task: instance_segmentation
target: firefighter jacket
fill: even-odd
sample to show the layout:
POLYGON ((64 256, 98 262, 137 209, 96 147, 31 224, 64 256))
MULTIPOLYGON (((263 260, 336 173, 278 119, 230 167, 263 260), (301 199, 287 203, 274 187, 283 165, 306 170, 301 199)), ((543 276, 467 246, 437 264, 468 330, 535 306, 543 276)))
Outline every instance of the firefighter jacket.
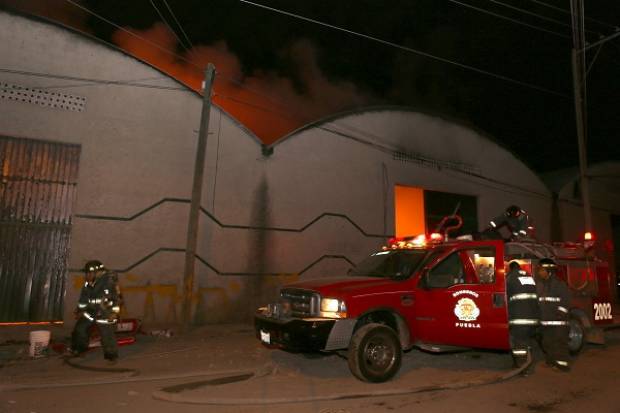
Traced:
POLYGON ((567 322, 569 313, 570 297, 570 291, 567 285, 553 274, 547 280, 537 279, 537 290, 539 303, 541 314, 541 327, 552 326, 564 326, 568 324, 567 322))
POLYGON ((528 216, 524 213, 523 213, 517 217, 509 216, 503 214, 495 218, 489 222, 489 227, 495 230, 498 230, 502 227, 506 226, 511 233, 512 237, 526 237, 528 234, 528 229, 530 228, 528 216))
POLYGON ((518 269, 513 269, 507 275, 507 288, 509 326, 536 326, 539 324, 540 314, 536 283, 533 277, 525 271, 518 269))
POLYGON ((99 276, 92 282, 86 282, 81 290, 77 308, 77 312, 81 313, 86 319, 102 324, 111 324, 115 323, 120 312, 120 297, 116 273, 108 272, 99 276))

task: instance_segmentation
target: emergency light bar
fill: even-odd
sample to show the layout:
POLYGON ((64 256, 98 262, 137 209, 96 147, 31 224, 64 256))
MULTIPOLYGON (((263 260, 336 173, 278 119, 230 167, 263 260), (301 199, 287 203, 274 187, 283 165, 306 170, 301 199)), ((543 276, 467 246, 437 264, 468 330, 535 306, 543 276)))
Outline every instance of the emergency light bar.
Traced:
POLYGON ((402 237, 396 237, 390 238, 388 242, 388 246, 383 248, 384 250, 389 249, 416 248, 423 247, 429 244, 435 244, 443 242, 444 238, 442 234, 438 233, 432 233, 428 235, 424 234, 420 234, 416 236, 402 237))

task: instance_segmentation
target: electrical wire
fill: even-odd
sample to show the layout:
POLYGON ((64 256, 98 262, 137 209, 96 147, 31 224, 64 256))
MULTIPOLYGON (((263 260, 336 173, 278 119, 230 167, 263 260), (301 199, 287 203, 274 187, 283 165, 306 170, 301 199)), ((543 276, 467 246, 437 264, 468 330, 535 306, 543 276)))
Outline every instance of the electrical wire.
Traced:
POLYGON ((448 0, 449 2, 463 6, 480 12, 486 14, 512 22, 516 24, 522 25, 533 29, 548 33, 560 37, 570 39, 570 36, 565 35, 554 31, 537 26, 515 19, 493 12, 483 8, 476 7, 470 4, 465 3, 455 0, 448 0))
POLYGON ((282 118, 295 121, 303 121, 305 124, 313 120, 313 118, 305 117, 295 116, 295 114, 291 114, 280 112, 276 110, 272 109, 250 102, 243 100, 233 96, 216 93, 215 92, 214 96, 222 98, 251 107, 266 112, 275 114, 282 118))
MULTIPOLYGON (((272 102, 280 106, 285 109, 287 109, 290 107, 286 103, 274 100, 269 96, 257 90, 246 85, 241 81, 237 79, 222 72, 217 72, 218 76, 222 77, 230 82, 239 86, 257 95, 268 99, 272 102)), ((190 45, 191 49, 184 48, 190 53, 194 47, 193 43, 183 28, 183 26, 178 19, 166 0, 163 0, 163 2, 167 8, 170 14, 189 45, 190 45)), ((154 0, 150 0, 153 5, 158 12, 159 15, 162 20, 165 20, 164 16, 158 10, 153 3, 154 0)), ((180 43, 183 44, 180 38, 175 34, 175 36, 180 43)), ((174 32, 170 26, 167 22, 165 22, 169 29, 174 32)))
POLYGON ((520 8, 511 5, 497 0, 486 0, 493 3, 498 4, 507 8, 529 15, 548 21, 553 22, 566 27, 571 27, 570 24, 536 13, 520 8))
MULTIPOLYGON (((316 126, 316 128, 351 140, 364 145, 375 149, 387 154, 393 154, 397 149, 375 142, 381 138, 368 132, 361 131, 351 126, 340 123, 336 128, 332 128, 324 126, 316 126), (355 135, 360 134, 366 135, 366 139, 355 135)), ((466 182, 475 182, 471 179, 467 179, 464 175, 474 178, 487 182, 487 184, 480 184, 510 194, 521 193, 526 193, 538 197, 546 197, 545 194, 492 178, 487 177, 479 173, 460 168, 456 165, 448 165, 450 166, 441 168, 459 173, 454 176, 466 182), (499 185, 513 190, 508 190, 497 187, 499 185)), ((279 113, 259 105, 235 98, 236 102, 243 104, 256 109, 281 115, 279 113)), ((442 162, 430 158, 420 157, 421 163, 437 163, 441 164, 442 162)))
POLYGON ((189 48, 185 44, 182 39, 178 36, 176 32, 168 22, 167 20, 156 5, 154 1, 155 0, 149 0, 150 3, 155 10, 162 21, 168 29, 171 32, 178 42, 183 48, 185 50, 189 53, 189 48))
POLYGON ((220 137, 222 125, 222 110, 218 110, 219 114, 218 128, 217 139, 216 156, 214 170, 214 176, 213 191, 211 196, 212 202, 212 213, 214 214, 216 213, 215 209, 216 193, 218 173, 219 169, 220 147, 220 141, 221 143, 220 137))
MULTIPOLYGON (((153 46, 160 50, 181 60, 184 61, 202 72, 202 67, 193 61, 139 35, 127 29, 83 6, 71 0, 64 0, 97 18, 128 34, 153 46)), ((225 73, 216 71, 217 75, 255 94, 266 98, 279 105, 283 108, 287 108, 290 106, 285 103, 280 102, 251 87, 247 86, 243 82, 225 74, 225 73)), ((181 28, 180 28, 183 33, 185 31, 181 28)))
POLYGON ((246 0, 239 0, 240 2, 301 20, 343 32, 360 37, 424 57, 444 63, 450 64, 461 68, 515 84, 533 89, 564 98, 569 98, 568 95, 540 86, 515 79, 499 74, 448 59, 389 41, 365 34, 327 23, 289 12, 246 0))
MULTIPOLYGON (((147 84, 135 83, 137 81, 131 80, 127 81, 109 80, 77 77, 75 76, 60 75, 48 73, 34 72, 4 68, 0 68, 0 73, 6 73, 26 76, 47 78, 87 82, 88 84, 82 86, 90 86, 93 84, 126 86, 156 89, 165 90, 184 91, 186 92, 190 90, 189 88, 173 87, 147 84)), ((69 87, 81 87, 78 85, 69 85, 69 87)), ((44 89, 45 87, 37 87, 36 88, 44 89)), ((147 78, 141 80, 149 80, 147 78)))
POLYGON ((582 102, 578 102, 581 107, 583 126, 584 141, 586 145, 588 139, 587 132, 587 81, 585 39, 584 26, 585 28, 584 8, 582 0, 570 0, 573 32, 573 45, 576 55, 576 67, 573 69, 580 71, 581 82, 577 86, 580 90, 582 102))
POLYGON ((132 31, 125 28, 102 16, 72 0, 65 0, 65 1, 82 10, 124 32, 162 51, 183 61, 196 68, 196 70, 202 71, 204 68, 198 65, 191 60, 162 46, 157 43, 137 34, 132 31))
MULTIPOLYGON (((547 3, 539 0, 528 0, 534 3, 538 4, 544 7, 547 7, 554 10, 559 11, 563 13, 571 15, 570 11, 547 3)), ((596 19, 585 16, 584 15, 585 20, 591 21, 617 30, 618 29, 618 25, 613 25, 596 19)))
POLYGON ((163 2, 166 7, 176 23, 181 32, 192 49, 194 46, 192 42, 187 34, 183 28, 183 27, 177 18, 175 14, 169 5, 167 1, 168 0, 163 0, 163 2))
MULTIPOLYGON (((567 27, 571 28, 571 25, 565 22, 548 17, 531 11, 516 7, 506 3, 496 0, 486 0, 488 1, 505 7, 519 12, 539 18, 543 20, 551 22, 567 27)), ((593 34, 600 35, 600 33, 589 30, 585 31, 593 34)))

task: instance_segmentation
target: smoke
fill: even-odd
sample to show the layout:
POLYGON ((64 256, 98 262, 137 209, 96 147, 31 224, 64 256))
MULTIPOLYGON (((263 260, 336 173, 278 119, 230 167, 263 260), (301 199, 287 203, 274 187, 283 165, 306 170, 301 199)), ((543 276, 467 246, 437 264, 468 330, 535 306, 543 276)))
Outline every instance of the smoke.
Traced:
MULTIPOLYGON (((93 32, 87 26, 87 16, 85 12, 77 7, 63 0, 0 0, 0 5, 12 9, 25 13, 39 16, 56 21, 84 32, 93 32)), ((76 0, 77 4, 81 1, 76 0)))
POLYGON ((268 71, 259 71, 244 77, 238 57, 229 51, 224 40, 208 46, 199 45, 176 56, 163 50, 177 50, 177 40, 164 24, 157 23, 147 30, 131 32, 161 47, 157 47, 121 30, 114 32, 113 42, 131 54, 149 63, 196 90, 200 89, 206 65, 210 62, 215 65, 216 73, 214 102, 255 133, 263 142, 269 144, 297 128, 332 113, 365 104, 371 100, 370 96, 361 92, 355 85, 349 82, 331 82, 320 69, 317 62, 317 50, 311 42, 303 39, 293 43, 291 47, 282 52, 292 59, 300 70, 299 77, 304 87, 304 94, 296 90, 291 80, 268 71))

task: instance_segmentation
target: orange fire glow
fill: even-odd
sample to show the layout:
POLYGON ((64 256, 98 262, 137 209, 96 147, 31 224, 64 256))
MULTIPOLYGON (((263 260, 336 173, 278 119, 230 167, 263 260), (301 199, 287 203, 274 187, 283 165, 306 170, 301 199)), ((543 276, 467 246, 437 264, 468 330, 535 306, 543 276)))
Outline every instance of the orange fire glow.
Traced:
MULTIPOLYGON (((197 46, 182 55, 185 60, 164 51, 128 33, 119 30, 113 34, 113 41, 122 48, 134 56, 151 64, 195 90, 199 90, 203 79, 203 70, 209 62, 214 64, 217 72, 214 87, 214 102, 251 130, 265 143, 270 144, 295 129, 321 117, 347 108, 360 105, 369 101, 368 96, 360 93, 354 85, 346 82, 336 83, 330 82, 318 67, 315 48, 309 41, 301 40, 294 44, 287 52, 298 64, 302 80, 307 90, 303 95, 296 91, 289 79, 267 72, 258 72, 244 78, 238 58, 230 52, 223 41, 210 46, 197 46)), ((158 23, 144 31, 130 30, 134 33, 168 50, 176 50, 177 41, 163 24, 158 23)))

